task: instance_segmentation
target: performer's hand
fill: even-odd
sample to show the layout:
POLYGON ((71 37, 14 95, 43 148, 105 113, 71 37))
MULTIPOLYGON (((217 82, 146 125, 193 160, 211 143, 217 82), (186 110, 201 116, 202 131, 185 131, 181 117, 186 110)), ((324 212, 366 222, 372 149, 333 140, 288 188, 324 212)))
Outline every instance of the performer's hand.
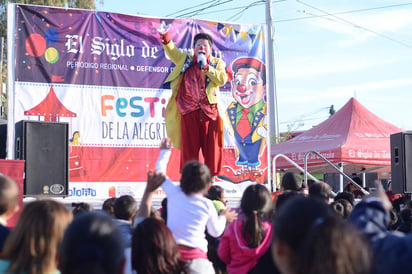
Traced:
POLYGON ((170 24, 166 24, 165 21, 161 21, 161 23, 158 29, 157 30, 160 35, 163 35, 167 33, 170 27, 170 24))
POLYGON ((197 61, 199 65, 199 67, 201 70, 205 68, 207 64, 207 59, 205 54, 201 53, 202 54, 198 54, 197 59, 197 61))
POLYGON ((169 150, 171 147, 170 139, 169 138, 165 138, 163 139, 162 140, 160 145, 160 149, 163 150, 169 150))

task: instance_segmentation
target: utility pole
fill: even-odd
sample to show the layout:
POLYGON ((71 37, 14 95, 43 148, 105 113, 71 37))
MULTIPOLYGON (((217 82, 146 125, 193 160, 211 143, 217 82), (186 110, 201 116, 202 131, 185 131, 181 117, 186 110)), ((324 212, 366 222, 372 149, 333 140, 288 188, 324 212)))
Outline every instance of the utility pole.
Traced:
POLYGON ((267 94, 269 110, 268 112, 269 116, 270 136, 272 140, 276 143, 278 142, 279 132, 277 106, 276 81, 275 75, 274 58, 274 32, 273 27, 272 8, 272 4, 271 0, 266 0, 266 14, 267 36, 267 58, 268 80, 268 94, 267 94))
POLYGON ((271 143, 279 143, 279 138, 277 105, 276 84, 275 78, 274 57, 274 42, 273 33, 274 35, 273 27, 272 8, 272 4, 271 0, 266 0, 266 15, 267 37, 266 41, 267 51, 266 61, 267 61, 266 68, 267 66, 267 81, 268 87, 267 91, 268 109, 267 113, 269 120, 268 119, 269 134, 267 142, 268 150, 268 178, 270 182, 271 180, 270 186, 272 191, 276 191, 276 186, 272 184, 276 181, 274 177, 271 181, 272 175, 272 171, 275 177, 276 175, 276 171, 271 169, 272 162, 271 151, 271 143))

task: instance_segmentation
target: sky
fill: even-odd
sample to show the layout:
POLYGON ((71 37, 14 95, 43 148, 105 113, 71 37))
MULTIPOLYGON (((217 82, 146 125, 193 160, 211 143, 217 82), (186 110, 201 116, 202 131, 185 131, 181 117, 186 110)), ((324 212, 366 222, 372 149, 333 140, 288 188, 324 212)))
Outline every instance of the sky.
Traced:
MULTIPOLYGON (((337 112, 352 96, 377 116, 405 130, 412 130, 412 15, 412 1, 402 0, 395 1, 387 0, 342 0, 338 1, 322 0, 272 0, 272 7, 274 34, 274 56, 278 121, 280 132, 305 130, 317 125, 329 117, 329 111, 331 104, 337 112)), ((216 21, 261 24, 266 22, 266 1, 244 0, 215 0, 209 1, 157 0, 147 1, 105 0, 96 2, 96 10, 137 15, 176 18, 192 18, 216 21)))

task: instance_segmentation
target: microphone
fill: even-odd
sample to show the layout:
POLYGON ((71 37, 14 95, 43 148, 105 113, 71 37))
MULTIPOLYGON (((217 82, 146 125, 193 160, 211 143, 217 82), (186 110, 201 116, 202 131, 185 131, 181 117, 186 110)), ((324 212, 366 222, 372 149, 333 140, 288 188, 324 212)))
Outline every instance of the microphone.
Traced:
POLYGON ((199 69, 201 69, 201 70, 205 68, 207 64, 207 60, 205 54, 203 53, 199 53, 197 59, 199 65, 199 69))

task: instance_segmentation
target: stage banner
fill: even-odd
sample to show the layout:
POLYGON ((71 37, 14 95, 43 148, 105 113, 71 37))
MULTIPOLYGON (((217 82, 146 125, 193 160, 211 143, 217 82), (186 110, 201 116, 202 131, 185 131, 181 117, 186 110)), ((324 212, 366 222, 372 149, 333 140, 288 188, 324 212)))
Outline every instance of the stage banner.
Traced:
MULTIPOLYGON (((167 138, 164 119, 165 108, 171 94, 170 86, 163 83, 175 66, 164 53, 157 30, 162 20, 171 25, 169 32, 172 39, 181 50, 192 52, 193 36, 201 31, 210 34, 214 40, 212 55, 223 59, 227 65, 228 81, 221 89, 221 99, 228 119, 226 124, 223 168, 215 183, 224 187, 228 196, 240 197, 246 185, 257 182, 268 186, 268 171, 266 137, 268 133, 266 98, 265 37, 266 26, 258 25, 217 22, 189 19, 154 18, 105 12, 26 5, 14 5, 15 22, 14 31, 14 106, 13 113, 15 121, 30 120, 68 122, 70 126, 70 196, 102 198, 127 194, 141 197, 145 184, 147 171, 153 169, 159 152, 158 146, 162 138, 167 138), (241 109, 248 109, 249 132, 240 132, 237 127, 242 115, 241 109)), ((180 175, 179 170, 180 150, 173 149, 167 175, 178 182, 180 175)))

